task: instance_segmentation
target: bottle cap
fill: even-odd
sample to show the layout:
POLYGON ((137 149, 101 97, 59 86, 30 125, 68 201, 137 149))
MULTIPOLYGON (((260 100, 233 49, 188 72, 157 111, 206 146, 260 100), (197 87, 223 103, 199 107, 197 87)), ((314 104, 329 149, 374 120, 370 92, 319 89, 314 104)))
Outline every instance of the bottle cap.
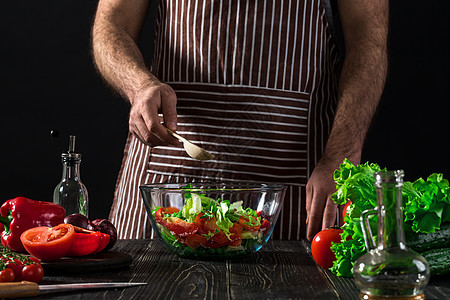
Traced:
POLYGON ((75 153, 75 146, 76 136, 72 135, 70 135, 69 140, 69 149, 67 153, 62 153, 61 157, 62 157, 63 160, 72 159, 81 159, 81 154, 79 153, 75 153))

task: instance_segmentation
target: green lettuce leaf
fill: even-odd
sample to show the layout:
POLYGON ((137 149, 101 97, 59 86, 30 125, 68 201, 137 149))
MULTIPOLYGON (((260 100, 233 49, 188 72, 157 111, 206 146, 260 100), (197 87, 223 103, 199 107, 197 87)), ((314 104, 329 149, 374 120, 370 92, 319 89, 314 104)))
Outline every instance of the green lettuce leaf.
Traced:
MULTIPOLYGON (((334 244, 331 249, 337 257, 331 270, 334 274, 351 278, 355 261, 366 252, 364 237, 361 229, 360 218, 361 214, 364 210, 371 209, 377 206, 377 200, 376 189, 374 185, 374 173, 383 170, 376 164, 367 162, 356 166, 346 159, 335 172, 334 177, 337 191, 331 197, 334 202, 341 205, 351 201, 345 220, 346 223, 342 226, 343 231, 341 235, 342 243, 334 244)), ((402 205, 406 230, 418 233, 431 233, 439 230, 442 223, 450 221, 450 189, 448 180, 444 179, 442 174, 433 173, 425 180, 420 178, 413 182, 404 182, 402 190, 402 205)), ((377 232, 377 216, 373 216, 369 222, 373 233, 377 232)))

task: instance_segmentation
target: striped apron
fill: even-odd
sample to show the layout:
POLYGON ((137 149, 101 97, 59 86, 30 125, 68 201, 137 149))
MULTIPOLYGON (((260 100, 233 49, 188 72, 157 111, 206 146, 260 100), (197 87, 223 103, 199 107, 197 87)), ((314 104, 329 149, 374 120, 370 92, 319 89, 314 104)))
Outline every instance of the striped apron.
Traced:
POLYGON ((285 201, 273 237, 277 239, 300 239, 306 235, 305 187, 310 174, 322 154, 330 131, 337 102, 337 89, 340 65, 340 53, 331 33, 330 18, 321 0, 197 0, 193 1, 160 0, 156 24, 155 49, 152 71, 160 80, 170 85, 177 94, 178 133, 214 154, 216 158, 210 161, 196 161, 187 156, 182 147, 147 147, 131 134, 127 138, 123 162, 117 182, 114 200, 109 219, 117 226, 119 238, 152 238, 151 229, 139 191, 139 185, 146 183, 161 183, 207 181, 231 181, 276 182, 288 185, 285 201))

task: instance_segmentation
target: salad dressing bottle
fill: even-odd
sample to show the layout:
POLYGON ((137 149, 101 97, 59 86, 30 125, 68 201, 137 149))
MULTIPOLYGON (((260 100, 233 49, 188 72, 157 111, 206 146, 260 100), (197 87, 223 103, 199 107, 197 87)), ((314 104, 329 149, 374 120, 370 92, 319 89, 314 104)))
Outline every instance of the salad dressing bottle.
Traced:
POLYGON ((360 299, 402 299, 415 300, 424 299, 424 289, 429 280, 430 274, 428 263, 422 256, 406 248, 403 225, 402 200, 402 190, 404 173, 401 169, 397 171, 384 171, 375 173, 375 185, 377 189, 377 208, 364 211, 361 215, 361 222, 366 245, 368 252, 359 258, 354 265, 353 273, 356 283, 360 289, 360 299), (377 245, 375 245, 370 226, 369 215, 378 214, 378 224, 377 245))
POLYGON ((53 197, 53 202, 62 206, 66 211, 66 215, 77 213, 82 214, 88 217, 88 193, 86 188, 80 178, 80 172, 81 154, 75 152, 75 136, 70 136, 69 145, 69 151, 66 153, 62 153, 61 157, 63 165, 62 179, 59 184, 55 187, 53 197))

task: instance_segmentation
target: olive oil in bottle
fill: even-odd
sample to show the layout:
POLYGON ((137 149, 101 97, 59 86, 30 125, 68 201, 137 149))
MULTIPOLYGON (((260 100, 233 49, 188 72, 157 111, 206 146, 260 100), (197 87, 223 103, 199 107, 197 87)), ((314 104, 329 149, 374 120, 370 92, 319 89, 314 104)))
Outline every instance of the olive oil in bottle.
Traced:
POLYGON ((80 172, 81 154, 75 152, 75 136, 70 136, 69 147, 69 151, 66 153, 62 153, 61 158, 63 165, 62 179, 59 184, 55 187, 53 197, 53 202, 62 206, 66 211, 66 216, 75 213, 79 213, 88 217, 88 193, 86 188, 81 181, 80 172))

